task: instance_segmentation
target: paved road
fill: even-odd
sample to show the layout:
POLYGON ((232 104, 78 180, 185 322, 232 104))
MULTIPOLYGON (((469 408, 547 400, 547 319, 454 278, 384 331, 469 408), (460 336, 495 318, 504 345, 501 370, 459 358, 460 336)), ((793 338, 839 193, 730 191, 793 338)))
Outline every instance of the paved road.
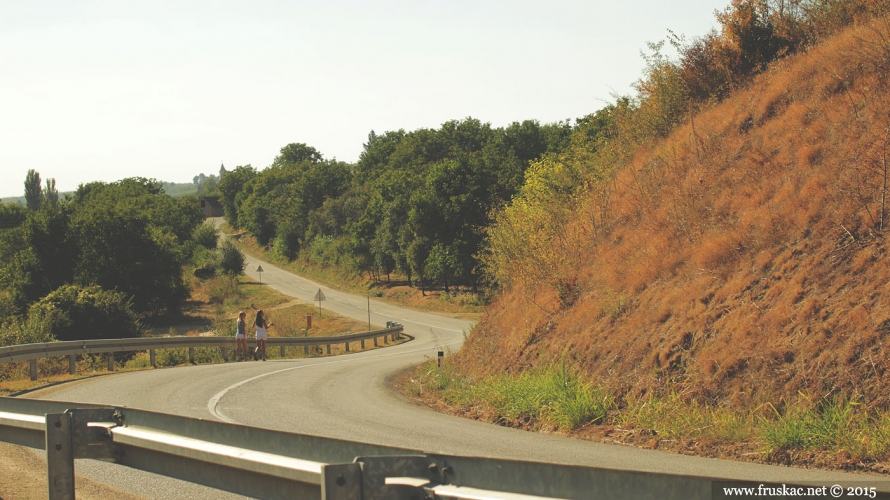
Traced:
MULTIPOLYGON (((124 405, 200 418, 209 418, 268 428, 423 450, 429 452, 526 460, 781 483, 802 482, 824 485, 845 482, 855 485, 877 486, 881 491, 890 491, 890 480, 881 477, 770 466, 695 457, 621 446, 572 440, 556 436, 521 431, 440 414, 405 400, 387 387, 386 378, 406 367, 435 356, 439 344, 456 351, 471 325, 468 321, 412 311, 371 300, 372 323, 380 325, 388 321, 399 321, 415 339, 401 345, 337 357, 195 366, 118 374, 60 387, 35 397, 89 403, 124 405)), ((78 472, 150 498, 179 498, 218 497, 173 480, 156 479, 114 465, 78 462, 78 472)), ((295 276, 263 261, 262 283, 309 302, 320 287, 327 298, 323 306, 360 320, 367 320, 368 298, 348 295, 295 276)), ((248 258, 248 274, 258 280, 256 259, 248 258)))

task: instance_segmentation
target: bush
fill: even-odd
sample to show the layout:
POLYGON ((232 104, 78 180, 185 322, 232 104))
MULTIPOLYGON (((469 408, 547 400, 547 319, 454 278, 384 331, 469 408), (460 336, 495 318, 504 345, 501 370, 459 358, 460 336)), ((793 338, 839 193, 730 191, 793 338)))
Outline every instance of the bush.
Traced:
POLYGON ((195 267, 194 275, 200 279, 207 279, 215 275, 220 265, 221 253, 219 250, 211 250, 202 246, 196 246, 192 256, 192 262, 195 267))
POLYGON ((219 250, 220 254, 219 265, 223 272, 230 275, 235 276, 242 274, 246 266, 246 259, 243 253, 229 241, 227 240, 220 245, 219 250))
POLYGON ((278 226, 274 246, 275 252, 282 257, 290 261, 294 260, 298 255, 300 248, 300 241, 301 237, 299 228, 291 224, 283 224, 278 226))
POLYGON ((28 323, 45 324, 50 334, 59 340, 73 340, 139 337, 145 332, 139 316, 134 310, 132 301, 121 292, 105 290, 98 286, 63 285, 29 308, 28 323))
POLYGON ((16 318, 0 326, 0 346, 5 346, 56 341, 51 332, 49 321, 44 318, 34 318, 26 320, 23 318, 16 318))
POLYGON ((217 248, 218 239, 217 228, 212 224, 206 222, 196 227, 196 228, 193 232, 192 237, 195 243, 200 246, 212 250, 217 248))

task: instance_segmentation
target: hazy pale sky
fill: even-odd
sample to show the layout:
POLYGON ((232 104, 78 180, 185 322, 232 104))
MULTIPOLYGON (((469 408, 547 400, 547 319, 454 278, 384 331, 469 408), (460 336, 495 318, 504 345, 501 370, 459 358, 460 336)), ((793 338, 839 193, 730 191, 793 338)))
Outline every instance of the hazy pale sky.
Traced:
POLYGON ((22 196, 26 171, 36 169, 43 179, 55 177, 59 191, 74 191, 79 184, 141 176, 171 182, 190 182, 198 173, 217 174, 221 162, 229 169, 248 163, 261 170, 270 164, 282 146, 296 141, 315 147, 327 158, 356 162, 369 132, 439 127, 444 121, 472 117, 499 127, 531 118, 546 123, 585 116, 613 101, 612 94, 630 94, 630 85, 642 75, 646 43, 666 39, 669 29, 692 39, 717 26, 713 12, 726 6, 729 0, 531 1, 290 0, 210 1, 0 0, 0 197, 22 196))

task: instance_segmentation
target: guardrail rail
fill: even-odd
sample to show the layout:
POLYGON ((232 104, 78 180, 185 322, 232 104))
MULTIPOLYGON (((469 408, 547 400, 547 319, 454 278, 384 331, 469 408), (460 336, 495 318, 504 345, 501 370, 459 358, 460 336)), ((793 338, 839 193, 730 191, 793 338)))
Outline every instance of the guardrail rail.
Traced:
MULTIPOLYGON (((216 347, 222 350, 223 359, 227 361, 229 348, 234 352, 236 339, 232 336, 197 336, 195 337, 150 337, 34 343, 0 347, 0 363, 22 361, 30 361, 30 380, 37 380, 37 360, 41 358, 69 356, 69 373, 76 373, 76 356, 90 354, 142 351, 149 351, 151 367, 157 368, 156 349, 189 348, 189 361, 194 364, 195 360, 195 347, 216 347)), ((316 337, 268 337, 267 348, 280 347, 282 357, 287 347, 304 346, 304 353, 308 355, 310 347, 326 347, 326 354, 331 354, 331 346, 343 344, 345 351, 350 352, 350 343, 359 342, 361 350, 365 348, 365 342, 370 340, 377 348, 381 339, 385 343, 400 340, 404 325, 388 321, 386 329, 348 335, 316 337)), ((109 356, 108 371, 114 371, 114 358, 109 356)), ((248 338, 249 343, 256 340, 248 338)))
MULTIPOLYGON (((549 498, 581 499, 606 498, 712 500, 715 484, 726 485, 726 479, 629 471, 600 468, 425 453, 421 451, 291 433, 127 408, 0 397, 0 441, 46 450, 49 500, 74 499, 74 459, 86 458, 102 460, 259 499, 392 500, 440 499, 515 500, 549 498)), ((731 484, 757 487, 755 483, 735 481, 731 484)))

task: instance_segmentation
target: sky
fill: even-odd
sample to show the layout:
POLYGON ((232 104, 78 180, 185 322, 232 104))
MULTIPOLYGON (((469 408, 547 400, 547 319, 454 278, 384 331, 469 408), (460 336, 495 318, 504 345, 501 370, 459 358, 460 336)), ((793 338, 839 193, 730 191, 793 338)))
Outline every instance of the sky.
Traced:
POLYGON ((168 182, 191 182, 197 174, 218 174, 221 163, 228 169, 249 164, 261 171, 290 143, 305 143, 317 149, 327 159, 356 162, 370 132, 437 128, 447 121, 473 117, 496 128, 532 118, 543 124, 583 117, 614 101, 614 96, 633 93, 631 85, 642 76, 647 43, 666 39, 670 30, 691 40, 717 27, 714 12, 725 8, 729 0, 528 1, 448 0, 346 0, 234 1, 0 0, 0 198, 23 196, 26 171, 34 168, 43 179, 54 178, 59 192, 73 191, 81 184, 140 176, 168 182))

